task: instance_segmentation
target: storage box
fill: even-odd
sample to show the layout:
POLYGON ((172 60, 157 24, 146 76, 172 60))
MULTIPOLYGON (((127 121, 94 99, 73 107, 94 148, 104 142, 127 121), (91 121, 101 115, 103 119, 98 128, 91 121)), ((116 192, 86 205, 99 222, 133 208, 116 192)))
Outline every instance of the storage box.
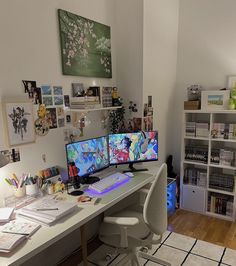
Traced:
POLYGON ((184 101, 184 110, 195 110, 200 109, 200 101, 184 101))

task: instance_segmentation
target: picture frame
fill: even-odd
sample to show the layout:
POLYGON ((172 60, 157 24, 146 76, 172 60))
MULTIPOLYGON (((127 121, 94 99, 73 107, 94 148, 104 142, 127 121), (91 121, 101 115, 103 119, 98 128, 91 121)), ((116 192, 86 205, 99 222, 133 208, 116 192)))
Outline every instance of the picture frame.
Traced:
POLYGON ((228 102, 228 101, 230 97, 230 90, 220 90, 216 91, 213 90, 209 91, 202 91, 201 94, 201 109, 204 110, 227 110, 228 102))
POLYGON ((58 13, 59 31, 61 48, 62 66, 62 71, 63 75, 94 77, 107 78, 112 78, 112 67, 111 44, 111 27, 78 15, 62 9, 58 9, 58 13))
POLYGON ((227 87, 230 91, 232 88, 236 88, 236 76, 229 76, 228 79, 228 83, 227 87))
POLYGON ((11 101, 7 102, 3 102, 3 108, 4 120, 6 124, 6 132, 8 140, 9 147, 14 146, 21 145, 35 142, 35 131, 34 124, 33 109, 33 105, 32 101, 11 101))

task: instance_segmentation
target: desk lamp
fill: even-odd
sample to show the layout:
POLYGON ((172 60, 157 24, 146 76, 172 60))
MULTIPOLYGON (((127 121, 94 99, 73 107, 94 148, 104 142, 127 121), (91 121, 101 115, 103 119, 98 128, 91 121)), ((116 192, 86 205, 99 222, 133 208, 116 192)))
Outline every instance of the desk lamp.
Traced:
POLYGON ((0 153, 0 168, 8 164, 9 162, 9 161, 4 155, 0 153))

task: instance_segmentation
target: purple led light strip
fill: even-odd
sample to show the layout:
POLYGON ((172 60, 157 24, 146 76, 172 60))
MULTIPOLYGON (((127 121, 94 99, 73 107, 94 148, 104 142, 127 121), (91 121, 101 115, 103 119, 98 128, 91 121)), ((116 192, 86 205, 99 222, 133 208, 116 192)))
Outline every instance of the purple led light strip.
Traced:
POLYGON ((100 195, 100 196, 105 194, 118 187, 123 185, 130 180, 130 177, 128 177, 128 178, 119 183, 114 184, 113 186, 100 193, 92 189, 87 189, 86 192, 87 192, 92 196, 96 196, 100 195))

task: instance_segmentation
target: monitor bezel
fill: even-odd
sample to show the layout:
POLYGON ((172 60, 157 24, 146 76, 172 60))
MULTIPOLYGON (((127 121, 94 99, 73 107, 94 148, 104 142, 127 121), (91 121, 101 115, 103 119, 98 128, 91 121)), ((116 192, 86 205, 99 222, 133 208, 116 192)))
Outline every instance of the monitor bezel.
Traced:
POLYGON ((93 138, 86 139, 73 142, 72 142, 65 144, 66 154, 67 166, 68 178, 70 179, 71 177, 69 173, 69 166, 68 157, 67 146, 73 144, 83 142, 90 140, 102 138, 106 138, 107 142, 108 159, 108 163, 106 167, 105 165, 104 167, 99 169, 99 170, 94 171, 87 174, 81 175, 78 174, 78 177, 81 178, 85 178, 96 173, 101 171, 109 167, 110 165, 110 161, 108 145, 109 144, 108 141, 108 135, 103 135, 105 136, 101 136, 93 138))
POLYGON ((123 162, 115 163, 111 163, 110 158, 110 148, 108 152, 109 158, 109 162, 111 166, 118 165, 131 164, 136 163, 149 162, 158 161, 159 157, 159 153, 158 136, 158 131, 156 130, 153 130, 149 131, 144 131, 130 132, 118 133, 112 134, 108 134, 108 149, 109 147, 109 136, 112 135, 130 134, 140 133, 145 132, 143 133, 156 132, 157 148, 158 148, 157 153, 157 159, 143 160, 133 161, 123 162))

